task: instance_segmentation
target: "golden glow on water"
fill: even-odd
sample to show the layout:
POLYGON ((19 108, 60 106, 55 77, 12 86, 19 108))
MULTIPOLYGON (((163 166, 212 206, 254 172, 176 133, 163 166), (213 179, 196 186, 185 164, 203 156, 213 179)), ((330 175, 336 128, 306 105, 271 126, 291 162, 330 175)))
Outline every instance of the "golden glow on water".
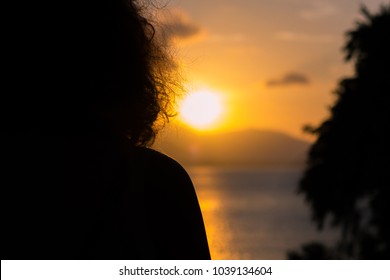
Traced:
POLYGON ((311 222, 310 213, 303 199, 295 194, 296 185, 301 175, 301 167, 240 167, 194 166, 187 169, 194 184, 202 211, 212 258, 216 260, 263 259, 285 259, 287 251, 297 249, 303 244, 311 240, 317 240, 326 244, 332 244, 338 235, 336 232, 326 231, 319 233, 311 222))
POLYGON ((224 198, 223 193, 220 192, 217 187, 220 183, 215 180, 215 176, 211 172, 210 174, 207 167, 199 167, 195 171, 199 176, 193 176, 195 186, 202 186, 202 188, 196 188, 198 198, 202 212, 209 244, 212 259, 216 260, 239 259, 243 259, 246 257, 239 254, 233 240, 232 232, 226 216, 226 210, 223 206, 224 202, 224 198))
POLYGON ((217 260, 236 259, 240 259, 233 251, 235 246, 232 246, 232 239, 231 232, 222 211, 221 203, 221 199, 218 193, 208 192, 204 192, 199 194, 199 198, 205 225, 212 259, 217 260))

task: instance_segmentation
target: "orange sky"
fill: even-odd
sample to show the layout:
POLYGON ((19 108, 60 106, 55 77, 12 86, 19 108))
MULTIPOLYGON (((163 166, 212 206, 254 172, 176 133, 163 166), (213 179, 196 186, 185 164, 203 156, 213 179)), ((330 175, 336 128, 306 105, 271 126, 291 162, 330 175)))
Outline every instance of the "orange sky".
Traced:
POLYGON ((331 94, 340 78, 351 74, 351 66, 344 63, 341 49, 345 40, 344 33, 355 26, 355 22, 359 17, 359 3, 364 2, 371 11, 377 11, 381 1, 377 0, 358 1, 318 0, 275 0, 271 1, 251 0, 172 0, 168 2, 169 15, 164 17, 166 27, 175 44, 175 50, 189 89, 207 88, 218 91, 223 97, 226 108, 224 118, 218 126, 218 130, 237 130, 247 128, 269 129, 283 131, 300 138, 306 138, 301 129, 306 123, 317 124, 327 116, 327 106, 331 105, 334 98, 331 94))

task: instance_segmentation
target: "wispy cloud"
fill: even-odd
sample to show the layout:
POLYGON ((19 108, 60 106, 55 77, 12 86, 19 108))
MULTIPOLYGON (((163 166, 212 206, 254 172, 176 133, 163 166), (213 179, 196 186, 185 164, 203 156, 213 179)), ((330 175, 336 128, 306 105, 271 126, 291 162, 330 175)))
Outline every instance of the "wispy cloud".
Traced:
POLYGON ((279 40, 293 42, 315 43, 329 43, 334 41, 334 36, 325 34, 314 34, 300 33, 288 31, 283 31, 275 34, 275 38, 279 40))
POLYGON ((286 73, 286 74, 280 78, 275 79, 271 79, 267 81, 267 86, 271 87, 276 86, 287 86, 296 84, 303 85, 309 84, 309 79, 306 75, 299 73, 295 72, 286 73))
POLYGON ((192 20, 184 10, 180 9, 169 9, 171 10, 166 10, 162 13, 158 15, 158 19, 160 23, 164 37, 169 40, 186 40, 191 39, 199 35, 204 31, 202 27, 197 23, 192 20))
POLYGON ((241 43, 245 42, 247 38, 246 37, 244 34, 236 33, 234 34, 216 34, 212 35, 208 38, 211 42, 222 43, 241 43))
POLYGON ((309 20, 319 19, 324 18, 335 15, 339 12, 339 8, 333 3, 328 2, 330 1, 312 1, 308 3, 310 6, 306 9, 300 12, 300 16, 304 19, 309 20))

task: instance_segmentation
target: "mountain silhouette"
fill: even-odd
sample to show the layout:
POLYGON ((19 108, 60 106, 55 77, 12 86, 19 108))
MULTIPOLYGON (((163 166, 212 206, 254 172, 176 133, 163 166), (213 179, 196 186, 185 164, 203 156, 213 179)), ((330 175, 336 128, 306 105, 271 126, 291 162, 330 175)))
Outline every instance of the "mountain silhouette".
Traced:
POLYGON ((189 165, 269 165, 302 165, 305 160, 305 155, 309 147, 309 143, 280 132, 265 130, 246 130, 231 132, 203 134, 181 127, 164 132, 158 139, 154 148, 174 158, 181 163, 189 165))

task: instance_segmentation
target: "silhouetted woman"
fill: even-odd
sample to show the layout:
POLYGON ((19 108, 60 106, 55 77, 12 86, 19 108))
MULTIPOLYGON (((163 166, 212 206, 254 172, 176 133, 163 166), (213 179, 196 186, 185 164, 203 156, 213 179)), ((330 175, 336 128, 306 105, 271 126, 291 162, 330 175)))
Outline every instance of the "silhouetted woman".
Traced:
POLYGON ((203 221, 194 189, 188 175, 180 165, 169 157, 147 148, 154 138, 156 119, 167 116, 174 82, 171 78, 173 66, 163 49, 155 40, 153 27, 142 15, 140 6, 134 0, 95 0, 71 1, 53 1, 49 6, 39 7, 37 2, 30 7, 20 5, 11 11, 10 34, 6 41, 7 71, 5 79, 8 86, 1 103, 1 171, 2 237, 1 254, 4 259, 210 259, 203 221))

